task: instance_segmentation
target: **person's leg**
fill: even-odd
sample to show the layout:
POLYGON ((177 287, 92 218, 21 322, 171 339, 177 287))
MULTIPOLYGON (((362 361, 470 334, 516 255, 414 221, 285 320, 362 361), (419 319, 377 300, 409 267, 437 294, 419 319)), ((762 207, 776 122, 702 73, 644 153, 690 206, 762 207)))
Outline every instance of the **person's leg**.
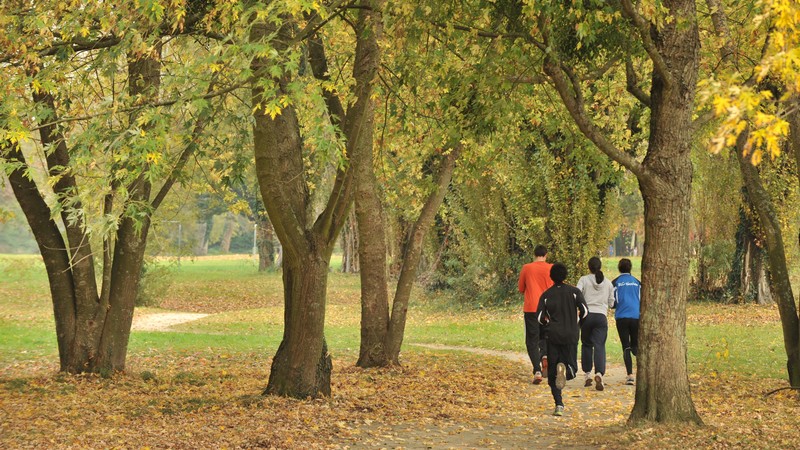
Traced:
POLYGON ((638 345, 639 323, 639 319, 631 319, 630 326, 630 344, 631 352, 633 356, 637 356, 638 350, 638 345))
POLYGON ((608 322, 606 316, 597 313, 597 318, 591 333, 590 339, 593 345, 594 350, 593 359, 595 371, 596 374, 604 375, 606 370, 606 357, 605 344, 607 339, 608 329, 608 322))
POLYGON ((626 367, 627 375, 632 375, 631 343, 630 338, 629 319, 617 319, 616 325, 620 341, 623 351, 623 359, 626 367))
MULTIPOLYGON (((562 390, 557 388, 553 380, 552 384, 548 381, 554 401, 556 406, 562 406, 563 408, 563 403, 562 390)), ((548 378, 554 380, 555 376, 548 378)))
POLYGON ((549 372, 548 367, 547 356, 548 352, 547 347, 547 325, 538 324, 539 328, 539 342, 538 342, 540 353, 543 359, 541 369, 545 377, 547 377, 549 372))
POLYGON ((557 407, 561 406, 563 409, 563 403, 562 390, 556 386, 557 374, 557 365, 562 362, 561 360, 560 347, 549 343, 547 356, 549 361, 548 372, 548 384, 550 387, 554 402, 557 407))
POLYGON ((524 312, 525 330, 525 338, 526 348, 533 367, 533 372, 541 372, 539 345, 539 324, 536 318, 536 313, 530 312, 524 312))
POLYGON ((593 313, 590 313, 585 320, 581 328, 581 367, 584 373, 588 374, 592 371, 594 355, 594 344, 592 340, 592 335, 594 327, 593 313))
POLYGON ((577 353, 577 344, 570 344, 564 346, 563 351, 564 356, 562 358, 562 362, 564 362, 566 366, 566 379, 570 380, 574 379, 577 375, 578 370, 577 353))

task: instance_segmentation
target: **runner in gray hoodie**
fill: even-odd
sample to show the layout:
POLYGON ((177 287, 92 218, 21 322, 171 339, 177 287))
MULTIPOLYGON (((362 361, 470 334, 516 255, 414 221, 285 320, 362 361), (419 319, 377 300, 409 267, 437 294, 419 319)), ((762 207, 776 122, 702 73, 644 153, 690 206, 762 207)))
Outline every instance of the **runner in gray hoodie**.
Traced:
POLYGON ((606 360, 605 346, 608 330, 607 312, 609 307, 614 307, 614 288, 610 280, 604 278, 601 260, 595 256, 588 260, 588 266, 591 274, 581 277, 576 286, 583 293, 589 312, 581 327, 581 363, 585 378, 585 387, 592 386, 592 368, 594 364, 595 375, 594 377, 595 387, 598 391, 604 390, 603 377, 605 372, 606 360))

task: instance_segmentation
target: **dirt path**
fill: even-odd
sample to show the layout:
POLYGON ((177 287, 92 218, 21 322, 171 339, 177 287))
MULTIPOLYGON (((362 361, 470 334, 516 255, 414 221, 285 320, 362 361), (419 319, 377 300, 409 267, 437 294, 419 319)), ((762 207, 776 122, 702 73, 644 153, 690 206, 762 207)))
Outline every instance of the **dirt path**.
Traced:
MULTIPOLYGON (((409 343, 409 345, 437 350, 454 351, 461 351, 489 356, 501 357, 512 361, 530 365, 529 358, 526 353, 495 350, 479 348, 420 343, 409 343)), ((609 385, 625 385, 626 375, 623 366, 607 365, 607 373, 604 379, 604 384, 609 385)), ((583 374, 580 372, 577 378, 566 383, 568 387, 583 387, 583 374)))
POLYGON ((200 319, 208 316, 210 314, 198 313, 170 312, 168 313, 157 313, 142 315, 135 315, 133 320, 132 331, 169 331, 172 326, 200 319))
MULTIPOLYGON (((378 439, 355 445, 350 448, 379 448, 473 449, 496 448, 507 449, 552 448, 579 450, 600 448, 589 441, 582 431, 587 419, 601 417, 610 426, 622 424, 633 403, 634 387, 626 385, 624 367, 609 364, 604 382, 605 390, 598 391, 592 387, 585 387, 582 373, 575 379, 567 382, 564 392, 564 399, 568 409, 563 417, 552 417, 552 399, 548 384, 533 385, 530 381, 524 381, 520 387, 526 391, 519 394, 530 398, 530 408, 523 412, 498 409, 493 419, 477 426, 461 423, 457 420, 434 427, 424 428, 402 424, 391 426, 389 431, 382 429, 378 439)), ((530 371, 530 363, 526 353, 447 345, 418 343, 407 344, 437 351, 461 351, 506 359, 520 364, 530 371)), ((365 429, 367 433, 374 430, 365 429)))
MULTIPOLYGON (((526 380, 521 386, 532 401, 529 410, 522 413, 525 418, 520 424, 519 412, 498 410, 494 419, 480 425, 460 423, 457 419, 435 426, 421 427, 417 424, 407 424, 399 423, 382 427, 366 426, 361 430, 368 436, 372 433, 372 438, 360 443, 347 442, 346 447, 358 449, 365 448, 449 449, 454 448, 462 449, 491 448, 514 449, 532 448, 591 449, 597 448, 569 430, 581 429, 583 421, 590 417, 605 416, 620 423, 625 420, 622 414, 629 412, 633 402, 634 387, 625 385, 624 367, 609 365, 607 369, 604 391, 600 392, 591 387, 585 387, 582 374, 567 383, 564 393, 568 410, 564 417, 552 417, 552 399, 547 382, 537 386, 526 380)), ((204 318, 210 314, 175 312, 136 315, 131 329, 139 331, 157 331, 170 332, 172 326, 204 318)), ((407 345, 438 351, 459 351, 505 359, 523 366, 526 371, 530 370, 530 363, 526 353, 469 347, 422 343, 408 343, 407 345)))

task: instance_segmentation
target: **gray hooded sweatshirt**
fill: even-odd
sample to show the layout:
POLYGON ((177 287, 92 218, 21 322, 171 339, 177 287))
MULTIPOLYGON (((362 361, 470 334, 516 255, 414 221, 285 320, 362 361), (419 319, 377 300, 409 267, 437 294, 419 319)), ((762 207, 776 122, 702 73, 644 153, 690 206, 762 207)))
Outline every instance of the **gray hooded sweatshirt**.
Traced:
POLYGON ((590 313, 597 313, 606 315, 609 307, 613 307, 614 301, 614 288, 611 282, 608 278, 604 278, 600 284, 596 284, 596 278, 594 274, 589 274, 580 278, 576 287, 581 290, 583 294, 590 313))

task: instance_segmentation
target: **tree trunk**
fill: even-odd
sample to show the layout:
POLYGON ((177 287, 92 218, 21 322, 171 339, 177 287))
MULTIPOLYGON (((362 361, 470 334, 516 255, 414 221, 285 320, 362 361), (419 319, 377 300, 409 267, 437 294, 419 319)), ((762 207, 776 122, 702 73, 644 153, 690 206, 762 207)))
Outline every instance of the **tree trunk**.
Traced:
POLYGON ((257 232, 257 245, 259 257, 259 272, 264 272, 275 266, 275 259, 274 231, 271 223, 265 214, 256 214, 257 232))
POLYGON ((686 313, 689 279, 689 215, 691 203, 692 166, 690 157, 692 144, 692 117, 698 69, 699 38, 694 1, 680 0, 665 3, 674 18, 673 22, 657 28, 651 24, 650 33, 665 65, 665 74, 655 69, 651 80, 651 114, 648 150, 642 165, 648 173, 638 176, 644 202, 645 242, 642 263, 642 291, 635 403, 629 421, 686 422, 702 423, 692 401, 688 376, 686 332, 686 313))
POLYGON ((231 240, 233 236, 234 228, 235 223, 232 214, 228 213, 225 216, 224 222, 223 231, 220 243, 220 254, 226 254, 230 253, 230 248, 231 240))
MULTIPOLYGON (((332 369, 323 334, 327 276, 331 253, 352 204, 353 192, 352 168, 340 167, 324 209, 317 215, 311 212, 316 209, 307 184, 302 140, 297 114, 292 104, 285 105, 279 115, 270 115, 262 108, 268 99, 262 85, 255 83, 252 92, 254 123, 253 127, 256 170, 263 202, 282 247, 285 314, 284 337, 275 356, 265 393, 303 398, 330 395, 330 374, 332 369)), ((366 116, 371 104, 371 85, 377 66, 377 60, 365 65, 363 40, 371 33, 357 33, 356 55, 353 70, 356 81, 355 101, 345 112, 340 99, 330 90, 322 90, 331 121, 343 131, 348 156, 353 155, 361 148, 358 141, 363 131, 366 116)), ((315 36, 309 40, 309 59, 314 77, 327 81, 330 77, 321 37, 315 36)), ((251 42, 258 43, 275 31, 272 23, 254 22, 250 34, 251 42)), ((277 30, 278 38, 272 42, 280 53, 292 39, 292 23, 288 20, 277 30)), ((292 79, 292 73, 282 73, 271 80, 280 95, 287 93, 292 79)), ((276 63, 268 58, 256 57, 250 65, 255 73, 275 73, 267 68, 276 63)), ((359 11, 359 29, 364 18, 373 15, 372 8, 359 11)))
POLYGON ((273 360, 267 388, 263 393, 302 398, 331 395, 330 378, 332 365, 324 337, 324 324, 327 278, 330 255, 313 252, 302 258, 297 258, 287 252, 283 268, 284 296, 285 302, 283 339, 273 360))
POLYGON ((749 133, 745 131, 738 137, 736 152, 745 186, 755 208, 764 239, 772 288, 777 300, 782 327, 785 350, 787 355, 787 369, 790 385, 794 387, 800 387, 800 321, 793 294, 787 266, 780 222, 774 209, 771 199, 763 186, 757 169, 743 155, 744 144, 747 142, 749 133))
POLYGON ((615 147, 593 121, 587 112, 580 86, 560 61, 555 61, 556 54, 548 55, 544 62, 544 68, 577 125, 603 152, 633 172, 637 177, 644 202, 645 240, 642 264, 642 289, 636 395, 629 422, 701 422, 692 401, 688 377, 686 335, 685 326, 689 276, 689 213, 691 206, 692 167, 690 157, 692 141, 692 118, 699 62, 699 37, 694 0, 665 1, 663 11, 666 18, 657 25, 649 22, 636 10, 636 3, 626 0, 621 3, 625 15, 644 43, 652 64, 651 90, 648 98, 637 97, 651 108, 649 141, 645 159, 640 163, 629 154, 615 147))
MULTIPOLYGON (((62 204, 61 217, 64 236, 51 216, 49 207, 34 181, 25 174, 28 166, 18 145, 5 146, 8 158, 18 160, 22 165, 9 174, 9 181, 39 246, 48 275, 53 303, 61 371, 73 373, 115 371, 124 370, 134 302, 138 288, 149 221, 149 215, 136 222, 129 216, 123 218, 118 229, 117 240, 113 261, 105 254, 104 264, 114 264, 110 269, 103 267, 103 287, 99 292, 94 267, 94 257, 81 215, 77 221, 71 219, 72 210, 84 211, 83 205, 75 200, 79 195, 77 182, 70 170, 70 157, 65 136, 55 126, 49 125, 40 128, 42 144, 50 148, 45 157, 49 174, 55 181, 53 188, 57 201, 62 204)), ((129 88, 132 96, 153 95, 158 91, 161 64, 154 58, 143 58, 129 62, 129 88)), ((133 202, 138 204, 149 200, 150 186, 143 175, 127 189, 133 202)), ((38 91, 33 94, 33 100, 52 113, 46 119, 54 123, 58 119, 54 98, 49 92, 38 91)), ((106 197, 104 208, 109 209, 110 197, 106 197)))
POLYGON ((759 258, 757 266, 758 281, 757 286, 757 303, 760 305, 770 305, 775 303, 774 299, 772 295, 771 288, 767 271, 767 265, 763 258, 759 258))
MULTIPOLYGON (((353 156, 354 178, 356 184, 355 197, 355 210, 357 222, 358 242, 358 255, 360 266, 361 292, 361 330, 360 353, 356 365, 360 367, 386 366, 385 336, 389 320, 386 237, 385 232, 385 216, 381 202, 374 170, 374 157, 372 141, 374 124, 374 105, 371 101, 365 116, 359 151, 353 156)), ((376 68, 380 56, 374 32, 372 38, 364 44, 370 46, 368 58, 374 59, 376 68)))
POLYGON ((459 143, 443 158, 436 181, 436 186, 427 199, 420 214, 412 228, 404 248, 402 266, 396 289, 392 307, 391 317, 386 337, 387 359, 394 364, 399 364, 399 356, 404 335, 408 306, 413 285, 421 261, 424 239, 431 226, 448 190, 455 167, 456 161, 462 150, 459 143))
POLYGON ((357 222, 356 217, 355 210, 352 210, 345 223, 342 235, 342 272, 347 273, 358 273, 360 270, 358 251, 359 246, 357 222))

